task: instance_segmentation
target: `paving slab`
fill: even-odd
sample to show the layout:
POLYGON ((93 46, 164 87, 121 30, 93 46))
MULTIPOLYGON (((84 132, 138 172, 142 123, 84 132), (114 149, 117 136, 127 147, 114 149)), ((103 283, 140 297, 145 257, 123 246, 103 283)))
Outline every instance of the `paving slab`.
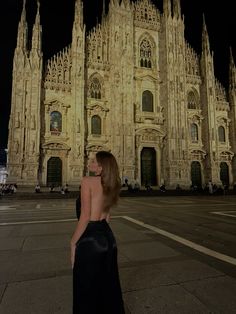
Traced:
POLYGON ((10 226, 1 226, 0 229, 0 238, 6 238, 10 236, 14 227, 10 226))
POLYGON ((0 304, 2 299, 5 289, 6 289, 6 285, 0 285, 0 304))
POLYGON ((146 240, 150 240, 151 238, 138 230, 135 228, 128 225, 124 222, 116 219, 112 219, 111 222, 111 227, 114 233, 117 240, 117 242, 137 241, 146 240))
POLYGON ((4 251, 4 255, 2 251, 0 255, 0 284, 1 284, 16 280, 15 279, 17 266, 18 257, 19 255, 20 254, 15 251, 4 251))
POLYGON ((43 235, 64 234, 70 234, 72 235, 74 231, 76 223, 70 222, 59 222, 61 223, 56 223, 36 224, 24 225, 16 227, 15 226, 14 234, 18 236, 26 236, 43 235))
POLYGON ((53 313, 62 314, 68 314, 72 312, 72 280, 71 276, 66 276, 62 277, 56 277, 52 278, 21 282, 13 283, 8 285, 3 297, 2 302, 0 305, 0 313, 9 314, 55 314, 53 313))
POLYGON ((118 249, 118 257, 117 255, 119 265, 121 265, 126 264, 130 262, 130 259, 124 255, 119 251, 119 246, 118 249))
POLYGON ((120 268, 120 275, 122 290, 124 293, 137 290, 143 289, 147 289, 157 287, 161 285, 166 285, 175 284, 174 280, 169 277, 167 272, 163 272, 162 268, 157 264, 153 264, 147 265, 142 266, 142 265, 136 267, 120 268))
POLYGON ((209 266, 208 265, 195 260, 187 259, 186 260, 178 261, 173 261, 166 263, 161 263, 159 266, 162 270, 165 273, 177 283, 188 281, 199 280, 214 277, 224 276, 224 274, 216 269, 209 266))
POLYGON ((37 251, 29 251, 24 253, 20 252, 17 254, 5 254, 0 256, 0 283, 6 283, 18 281, 28 280, 54 276, 58 274, 67 274, 71 272, 70 257, 70 252, 69 247, 68 249, 37 251))
POLYGON ((34 252, 32 251, 27 254, 22 254, 18 263, 17 262, 16 279, 19 280, 28 280, 38 278, 50 277, 54 276, 58 274, 71 272, 70 257, 70 252, 69 248, 67 249, 49 251, 51 250, 44 251, 40 251, 34 252))
POLYGON ((196 296, 202 303, 206 304, 209 309, 210 309, 212 313, 224 313, 231 314, 236 313, 236 279, 226 276, 222 277, 212 278, 186 283, 181 284, 185 289, 196 296))
POLYGON ((34 236, 26 238, 24 243, 23 250, 23 251, 34 250, 50 249, 61 248, 68 248, 70 244, 70 236, 68 235, 46 235, 44 236, 34 236))
POLYGON ((195 296, 188 292, 182 287, 178 285, 172 285, 170 286, 161 286, 154 288, 141 290, 130 292, 124 293, 124 301, 126 302, 129 309, 132 314, 155 314, 159 313, 164 314, 206 314, 210 312, 206 306, 198 300, 195 296))
POLYGON ((126 256, 128 258, 133 261, 142 261, 154 259, 158 259, 162 258, 179 256, 181 254, 180 253, 165 245, 157 241, 141 242, 139 241, 138 243, 126 244, 120 244, 119 247, 120 252, 126 256))
POLYGON ((7 238, 3 237, 5 238, 0 238, 0 250, 20 250, 22 248, 24 240, 24 237, 15 237, 7 238))

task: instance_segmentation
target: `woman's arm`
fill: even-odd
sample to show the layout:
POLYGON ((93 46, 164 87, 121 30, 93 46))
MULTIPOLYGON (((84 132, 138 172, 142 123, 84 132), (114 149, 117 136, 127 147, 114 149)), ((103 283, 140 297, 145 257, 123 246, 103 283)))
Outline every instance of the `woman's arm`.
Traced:
POLYGON ((80 218, 78 222, 74 233, 71 239, 71 259, 72 269, 74 265, 75 254, 76 244, 85 230, 87 226, 90 219, 91 205, 91 194, 90 190, 89 179, 88 177, 84 177, 82 180, 81 185, 81 211, 80 218))

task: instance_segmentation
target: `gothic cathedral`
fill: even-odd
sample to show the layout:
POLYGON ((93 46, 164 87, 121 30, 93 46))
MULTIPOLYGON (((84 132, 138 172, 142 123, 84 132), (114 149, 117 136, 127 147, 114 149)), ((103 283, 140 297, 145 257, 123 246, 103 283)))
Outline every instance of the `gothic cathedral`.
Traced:
POLYGON ((163 0, 163 14, 148 0, 138 0, 134 3, 129 0, 110 0, 108 14, 103 13, 102 22, 86 34, 84 22, 82 0, 76 0, 72 33, 72 43, 44 63, 41 45, 41 32, 39 4, 32 32, 32 39, 29 47, 28 42, 25 1, 18 29, 17 44, 14 56, 11 114, 9 125, 8 156, 9 181, 24 185, 35 185, 38 181, 41 185, 60 184, 79 185, 82 176, 86 174, 86 165, 90 154, 102 150, 111 151, 118 160, 121 177, 139 181, 143 185, 147 183, 156 186, 164 184, 169 188, 175 188, 177 184, 184 188, 189 188, 192 184, 202 186, 209 180, 218 185, 225 184, 232 187, 236 180, 236 70, 232 54, 230 58, 229 90, 226 91, 214 75, 213 55, 211 51, 206 24, 203 19, 202 40, 202 51, 199 57, 184 38, 184 21, 181 13, 180 0, 163 0))

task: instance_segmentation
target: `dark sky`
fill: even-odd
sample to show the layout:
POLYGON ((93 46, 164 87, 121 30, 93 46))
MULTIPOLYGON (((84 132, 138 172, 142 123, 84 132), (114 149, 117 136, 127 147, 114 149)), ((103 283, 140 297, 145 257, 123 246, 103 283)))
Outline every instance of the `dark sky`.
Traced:
MULTIPOLYGON (((235 19, 234 0, 225 0, 217 4, 215 0, 181 0, 182 12, 185 17, 185 36, 187 40, 199 54, 201 49, 202 16, 204 12, 210 40, 211 48, 214 52, 215 68, 215 72, 216 76, 226 88, 228 83, 229 46, 231 46, 235 58, 235 31, 236 27, 235 19)), ((22 9, 23 0, 6 0, 1 2, 0 21, 0 149, 7 146, 8 123, 10 110, 12 64, 14 51, 16 44, 17 29, 22 9)), ((50 57, 71 42, 72 24, 73 20, 74 0, 40 0, 41 6, 40 13, 43 30, 43 44, 44 60, 50 57)), ((96 20, 100 20, 103 0, 83 0, 84 4, 84 20, 87 26, 87 30, 96 24, 96 20)), ((26 0, 27 18, 29 25, 29 31, 30 35, 36 12, 36 0, 26 0)), ((162 0, 152 0, 152 1, 162 12, 162 0)), ((106 0, 106 7, 108 3, 110 0, 106 0)))

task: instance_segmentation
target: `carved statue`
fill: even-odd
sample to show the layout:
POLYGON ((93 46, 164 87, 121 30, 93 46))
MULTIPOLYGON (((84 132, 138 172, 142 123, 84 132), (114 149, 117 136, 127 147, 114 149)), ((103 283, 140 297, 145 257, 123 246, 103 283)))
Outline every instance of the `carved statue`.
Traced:
POLYGON ((36 126, 35 117, 35 115, 32 115, 31 118, 31 129, 34 130, 35 130, 36 126))
POLYGON ((14 144, 14 150, 16 154, 18 154, 19 148, 19 143, 17 139, 14 144))
POLYGON ((17 112, 15 120, 15 127, 18 128, 20 127, 20 121, 19 116, 19 112, 17 112))
POLYGON ((32 155, 35 151, 35 141, 32 141, 30 147, 30 151, 32 155))

